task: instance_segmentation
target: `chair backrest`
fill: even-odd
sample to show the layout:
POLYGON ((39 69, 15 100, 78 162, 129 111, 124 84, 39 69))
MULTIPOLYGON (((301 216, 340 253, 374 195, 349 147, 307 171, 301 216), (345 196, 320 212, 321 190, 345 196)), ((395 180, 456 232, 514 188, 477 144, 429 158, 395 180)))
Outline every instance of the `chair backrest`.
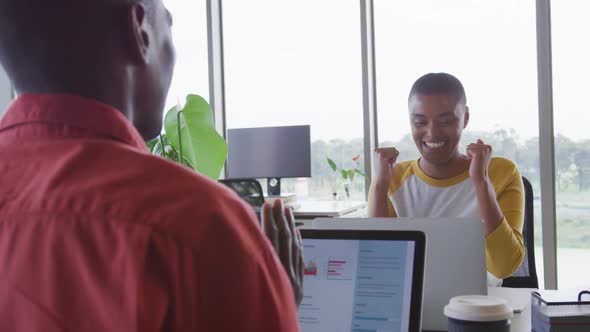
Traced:
POLYGON ((524 189, 525 206, 524 207, 524 220, 522 233, 525 247, 525 256, 518 270, 510 277, 503 280, 502 286, 506 287, 525 288, 538 288, 538 280, 535 261, 534 250, 534 220, 533 191, 532 186, 528 179, 522 177, 524 189))
POLYGON ((254 179, 243 179, 240 178, 236 179, 222 179, 218 181, 224 184, 234 190, 238 195, 252 206, 260 221, 260 209, 265 201, 263 191, 261 186, 258 180, 254 179))

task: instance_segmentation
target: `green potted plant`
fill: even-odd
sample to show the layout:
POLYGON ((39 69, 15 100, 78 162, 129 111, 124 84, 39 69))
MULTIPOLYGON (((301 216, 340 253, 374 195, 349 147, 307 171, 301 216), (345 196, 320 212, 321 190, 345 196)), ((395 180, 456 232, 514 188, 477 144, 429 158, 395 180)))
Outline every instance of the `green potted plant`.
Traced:
POLYGON ((343 180, 344 188, 346 196, 346 199, 350 199, 350 186, 355 178, 357 174, 363 177, 366 177, 366 174, 360 170, 359 165, 360 154, 358 154, 352 158, 352 160, 356 166, 352 168, 339 168, 336 164, 331 158, 327 157, 327 161, 333 171, 338 173, 343 180))
POLYGON ((167 111, 164 120, 164 132, 158 137, 146 143, 152 153, 178 162, 214 180, 218 180, 227 156, 227 144, 221 135, 216 131, 211 108, 205 99, 195 94, 188 94, 184 105, 177 105, 167 111))

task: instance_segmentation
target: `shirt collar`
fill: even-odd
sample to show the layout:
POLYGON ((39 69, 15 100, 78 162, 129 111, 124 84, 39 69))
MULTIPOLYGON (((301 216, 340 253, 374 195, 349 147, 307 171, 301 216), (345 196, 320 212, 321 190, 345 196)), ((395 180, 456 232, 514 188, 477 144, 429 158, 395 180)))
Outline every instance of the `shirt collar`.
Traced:
POLYGON ((412 161, 412 167, 416 175, 424 182, 432 186, 437 187, 449 187, 460 183, 468 179, 469 179, 469 169, 467 169, 461 173, 455 176, 449 178, 443 179, 437 179, 429 176, 421 169, 420 164, 420 158, 412 161))
POLYGON ((77 96, 58 94, 22 94, 8 107, 7 111, 0 121, 0 133, 11 128, 34 123, 58 124, 77 128, 96 136, 105 137, 125 143, 139 149, 146 150, 146 145, 142 137, 128 119, 119 111, 111 106, 89 99, 77 96))

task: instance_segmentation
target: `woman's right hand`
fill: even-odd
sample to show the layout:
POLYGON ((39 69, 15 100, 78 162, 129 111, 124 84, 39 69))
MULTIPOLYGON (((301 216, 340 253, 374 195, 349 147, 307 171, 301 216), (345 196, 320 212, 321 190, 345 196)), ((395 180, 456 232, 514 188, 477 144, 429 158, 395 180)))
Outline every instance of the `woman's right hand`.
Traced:
POLYGON ((374 149, 373 159, 373 163, 375 168, 374 177, 374 185, 387 188, 389 185, 393 176, 393 167, 397 159, 399 152, 396 148, 392 147, 387 147, 385 148, 378 148, 374 149))

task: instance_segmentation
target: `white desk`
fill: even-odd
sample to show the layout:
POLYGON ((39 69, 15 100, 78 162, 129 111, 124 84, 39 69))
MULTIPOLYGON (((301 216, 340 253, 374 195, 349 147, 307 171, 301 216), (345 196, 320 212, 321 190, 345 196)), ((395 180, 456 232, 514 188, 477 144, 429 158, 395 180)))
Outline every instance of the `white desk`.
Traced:
POLYGON ((341 217, 353 214, 356 216, 356 212, 363 210, 366 206, 366 202, 362 201, 300 201, 295 203, 297 207, 294 210, 294 214, 296 221, 302 222, 305 224, 309 223, 314 219, 320 217, 341 217))
POLYGON ((531 322, 531 306, 530 301, 532 289, 516 289, 497 287, 488 287, 488 295, 495 296, 506 299, 510 303, 515 300, 519 302, 524 300, 529 299, 528 304, 525 306, 523 311, 519 313, 515 313, 511 323, 511 332, 530 332, 532 323, 531 322))
POLYGON ((525 309, 525 310, 520 313, 516 314, 515 315, 512 320, 511 327, 511 332, 530 332, 532 327, 531 316, 531 306, 529 303, 525 309))

